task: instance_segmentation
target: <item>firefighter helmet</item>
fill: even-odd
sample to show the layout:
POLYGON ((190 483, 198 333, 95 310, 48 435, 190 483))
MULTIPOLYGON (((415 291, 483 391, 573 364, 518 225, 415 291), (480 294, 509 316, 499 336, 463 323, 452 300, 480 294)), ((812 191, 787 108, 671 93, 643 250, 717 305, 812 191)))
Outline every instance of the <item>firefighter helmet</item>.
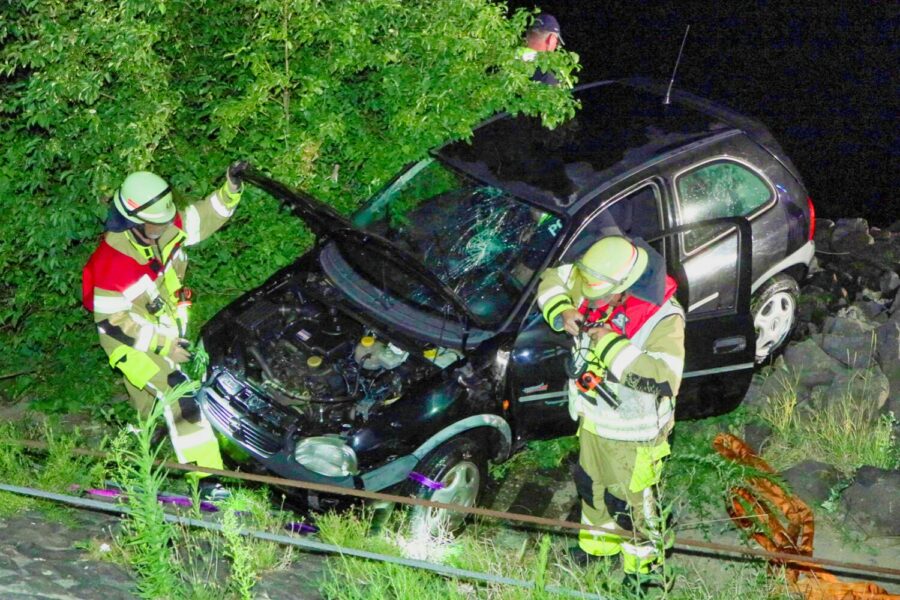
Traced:
POLYGON ((113 203, 117 211, 128 220, 134 223, 143 223, 164 224, 170 222, 174 218, 176 211, 170 186, 160 176, 144 171, 139 171, 131 174, 125 179, 113 198, 113 203))
POLYGON ((624 292, 636 282, 644 272, 648 264, 648 256, 646 251, 620 236, 607 236, 594 243, 576 263, 577 272, 581 280, 583 297, 590 299, 597 299, 624 292))

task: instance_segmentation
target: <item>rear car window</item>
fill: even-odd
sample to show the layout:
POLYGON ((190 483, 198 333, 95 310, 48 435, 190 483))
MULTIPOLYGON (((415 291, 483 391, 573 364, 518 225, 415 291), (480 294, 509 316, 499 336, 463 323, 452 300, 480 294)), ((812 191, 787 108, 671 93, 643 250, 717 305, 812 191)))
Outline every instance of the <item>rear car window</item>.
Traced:
MULTIPOLYGON (((770 202, 773 197, 773 192, 767 183, 757 174, 743 165, 728 161, 720 161, 702 166, 677 178, 677 186, 682 222, 688 224, 704 220, 724 217, 749 216, 770 202)), ((689 253, 721 234, 727 227, 717 228, 708 227, 690 231, 684 235, 684 251, 689 253)))

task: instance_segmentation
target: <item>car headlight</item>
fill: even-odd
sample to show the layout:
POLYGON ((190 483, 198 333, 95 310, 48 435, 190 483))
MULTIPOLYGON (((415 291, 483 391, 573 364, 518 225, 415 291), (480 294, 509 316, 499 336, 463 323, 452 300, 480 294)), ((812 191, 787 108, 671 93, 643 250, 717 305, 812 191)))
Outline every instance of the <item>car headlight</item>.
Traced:
POLYGON ((294 458, 301 465, 319 474, 330 477, 337 477, 358 474, 357 458, 353 449, 345 444, 339 436, 317 436, 303 439, 297 445, 294 452, 294 458))

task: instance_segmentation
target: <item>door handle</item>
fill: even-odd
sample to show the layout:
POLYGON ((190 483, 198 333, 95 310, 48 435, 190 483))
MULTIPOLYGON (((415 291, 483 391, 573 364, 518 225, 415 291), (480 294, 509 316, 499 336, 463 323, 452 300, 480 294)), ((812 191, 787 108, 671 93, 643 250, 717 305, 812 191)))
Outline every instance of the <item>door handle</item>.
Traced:
POLYGON ((713 352, 716 354, 727 354, 744 351, 747 347, 747 341, 745 336, 734 336, 732 337, 722 338, 715 340, 713 347, 713 352))

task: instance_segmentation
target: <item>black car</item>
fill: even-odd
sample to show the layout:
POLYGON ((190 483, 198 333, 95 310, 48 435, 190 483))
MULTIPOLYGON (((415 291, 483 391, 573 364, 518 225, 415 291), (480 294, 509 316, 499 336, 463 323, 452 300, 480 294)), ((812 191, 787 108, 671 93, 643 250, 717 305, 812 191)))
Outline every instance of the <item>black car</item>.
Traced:
POLYGON ((479 126, 470 142, 453 142, 434 151, 430 158, 407 168, 349 220, 322 203, 251 170, 246 180, 290 205, 318 237, 314 248, 218 314, 202 332, 212 363, 200 395, 202 409, 217 431, 244 450, 255 467, 290 478, 369 490, 390 490, 470 505, 476 501, 488 460, 503 460, 529 440, 572 434, 575 426, 566 410, 564 363, 572 338, 549 330, 536 306, 535 291, 541 269, 574 259, 600 236, 613 231, 644 239, 663 255, 679 286, 678 297, 687 311, 686 364, 677 417, 696 418, 731 411, 742 399, 755 367, 786 341, 795 320, 798 286, 813 256, 813 206, 794 167, 762 124, 689 94, 676 91, 664 105, 665 90, 646 80, 621 80, 585 85, 574 92, 583 106, 574 119, 550 132, 535 118, 500 115, 479 126))

